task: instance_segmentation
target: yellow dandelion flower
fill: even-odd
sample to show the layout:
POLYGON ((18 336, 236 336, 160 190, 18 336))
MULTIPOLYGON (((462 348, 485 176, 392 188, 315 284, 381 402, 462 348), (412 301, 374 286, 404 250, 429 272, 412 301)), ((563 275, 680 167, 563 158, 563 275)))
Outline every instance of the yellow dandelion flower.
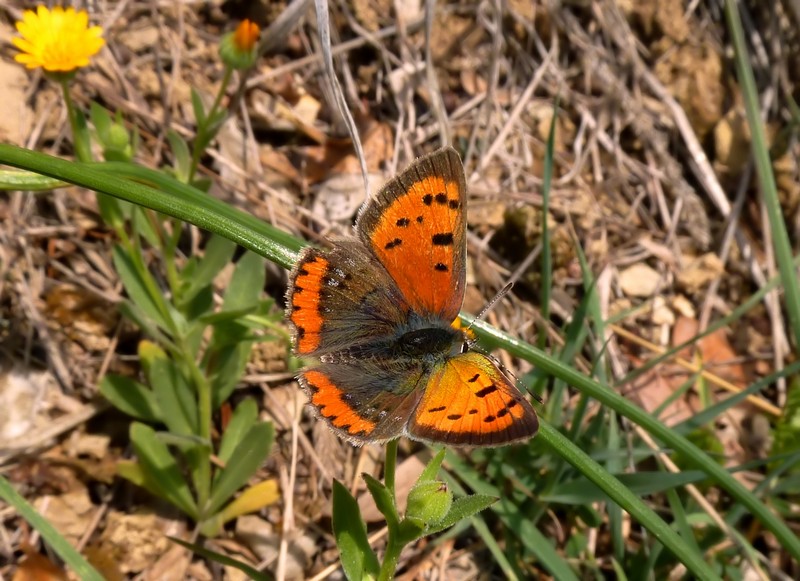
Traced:
POLYGON ((50 72, 69 72, 89 64, 89 59, 97 53, 105 43, 102 37, 103 29, 98 26, 88 27, 88 13, 82 10, 76 12, 74 8, 55 7, 51 10, 40 5, 34 13, 31 9, 24 12, 22 21, 16 22, 16 27, 21 36, 12 38, 12 42, 22 52, 15 56, 15 60, 30 69, 41 67, 50 72))

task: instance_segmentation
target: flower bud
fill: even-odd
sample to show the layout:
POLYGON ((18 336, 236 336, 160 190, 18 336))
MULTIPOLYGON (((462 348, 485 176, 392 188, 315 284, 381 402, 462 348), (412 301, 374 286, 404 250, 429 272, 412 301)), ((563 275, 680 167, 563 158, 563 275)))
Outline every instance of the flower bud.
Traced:
POLYGON ((452 504, 452 494, 444 482, 434 481, 418 482, 409 492, 405 517, 421 521, 426 527, 436 525, 446 516, 452 504))
POLYGON ((223 62, 228 66, 234 69, 246 69, 252 67, 256 60, 258 48, 257 43, 260 32, 258 25, 246 19, 239 24, 234 32, 229 33, 223 36, 220 42, 220 56, 223 62))

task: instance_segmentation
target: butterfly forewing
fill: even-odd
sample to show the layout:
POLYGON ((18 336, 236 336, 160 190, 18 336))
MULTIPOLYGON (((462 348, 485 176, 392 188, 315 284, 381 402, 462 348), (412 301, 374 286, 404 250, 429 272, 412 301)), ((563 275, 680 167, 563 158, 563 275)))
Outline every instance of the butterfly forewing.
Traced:
POLYGON ((357 224, 358 233, 384 267, 412 309, 420 315, 437 317, 450 323, 456 318, 462 305, 465 287, 466 257, 466 187, 463 167, 457 153, 451 148, 445 148, 418 160, 398 176, 385 185, 375 198, 365 205, 357 224))
POLYGON ((291 274, 287 302, 287 318, 294 328, 295 353, 299 355, 316 355, 347 350, 359 345, 374 343, 377 339, 391 336, 396 328, 406 320, 408 307, 400 293, 387 279, 387 274, 358 240, 340 240, 329 252, 311 248, 304 251, 291 274))

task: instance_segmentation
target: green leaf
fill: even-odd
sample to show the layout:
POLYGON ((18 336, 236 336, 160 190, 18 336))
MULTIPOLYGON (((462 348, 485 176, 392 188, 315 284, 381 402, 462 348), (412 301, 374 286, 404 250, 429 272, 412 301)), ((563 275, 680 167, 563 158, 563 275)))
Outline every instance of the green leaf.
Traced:
POLYGON ((213 368, 207 369, 210 376, 209 380, 212 386, 212 404, 215 410, 230 396, 243 373, 250 355, 252 344, 248 341, 225 347, 215 356, 215 362, 213 368))
POLYGON ((0 159, 3 163, 101 192, 154 210, 191 223, 206 230, 224 236, 288 269, 297 261, 299 251, 306 243, 248 213, 176 180, 163 172, 128 163, 109 162, 95 165, 79 164, 52 156, 6 144, 0 142, 0 159))
POLYGON ((203 258, 197 262, 197 266, 189 271, 190 278, 184 279, 178 303, 182 309, 190 301, 205 287, 211 284, 214 279, 231 260, 236 249, 236 244, 218 235, 212 235, 209 240, 204 250, 203 258))
POLYGON ((263 258, 252 252, 246 252, 237 263, 235 270, 224 296, 223 307, 225 311, 248 309, 252 309, 257 306, 265 285, 266 277, 266 270, 263 258))
POLYGON ((96 198, 100 214, 104 222, 113 228, 118 229, 124 227, 124 209, 127 203, 103 194, 98 194, 96 198))
POLYGON ((99 388, 103 396, 118 409, 127 414, 144 421, 154 423, 160 421, 162 416, 157 400, 153 392, 144 385, 130 378, 112 374, 104 377, 101 381, 99 388))
POLYGON ((200 545, 187 542, 175 537, 167 536, 170 540, 188 549, 193 553, 200 556, 223 565, 235 568, 241 571, 250 579, 257 581, 270 581, 274 578, 259 571, 245 563, 236 560, 223 554, 212 551, 200 545))
POLYGON ((251 427, 234 451, 230 460, 222 471, 213 488, 209 502, 208 509, 203 512, 209 517, 219 511, 238 489, 242 487, 263 463, 270 451, 274 435, 274 426, 270 423, 262 422, 251 427))
POLYGON ((13 170, 6 170, 0 170, 0 191, 19 190, 39 192, 40 191, 46 191, 70 185, 65 182, 36 173, 27 171, 13 170))
POLYGON ((376 506, 386 519, 387 525, 391 528, 400 523, 400 518, 391 493, 385 485, 367 473, 362 473, 362 476, 365 481, 369 491, 375 502, 376 506))
POLYGON ((176 176, 181 182, 188 182, 192 160, 192 156, 188 146, 181 136, 177 134, 174 130, 170 129, 167 133, 167 138, 170 144, 171 149, 174 156, 174 163, 173 165, 176 176))
POLYGON ((167 337, 155 323, 152 319, 148 317, 144 311, 131 301, 126 300, 119 304, 117 308, 123 316, 131 321, 144 332, 143 333, 155 340, 162 345, 167 345, 171 344, 167 337))
POLYGON ((434 526, 441 522, 448 514, 452 506, 453 496, 445 482, 435 481, 417 482, 411 489, 408 496, 406 512, 406 518, 412 518, 421 521, 426 528, 434 526))
POLYGON ((189 300, 183 305, 182 309, 187 321, 195 321, 202 324, 198 327, 204 327, 206 323, 201 319, 214 314, 212 310, 214 306, 214 290, 211 285, 206 285, 189 300))
POLYGON ((219 450, 217 455, 221 462, 227 464, 236 448, 240 445, 244 437, 249 431, 255 423, 258 417, 258 406, 254 399, 248 398, 239 403, 234 412, 222 436, 219 450))
POLYGON ((170 502, 192 518, 197 519, 198 515, 198 510, 187 483, 174 459, 166 445, 156 435, 153 429, 141 423, 135 422, 130 427, 130 439, 138 457, 142 473, 148 484, 149 489, 157 491, 160 497, 170 502))
POLYGON ((432 459, 420 475, 417 481, 419 483, 436 480, 438 473, 446 454, 446 448, 442 448, 432 459))
POLYGON ((333 480, 332 524, 337 546, 340 552, 340 558, 344 572, 348 579, 352 581, 364 579, 368 575, 375 578, 379 571, 379 565, 377 557, 369 545, 366 530, 366 526, 361 515, 357 502, 346 488, 337 480, 333 480))
POLYGON ((199 126, 205 125, 206 115, 205 111, 205 107, 201 98, 197 90, 193 87, 191 90, 191 99, 196 125, 199 126))
POLYGON ((169 329, 170 325, 164 320, 159 305, 161 298, 156 299, 150 292, 149 288, 157 288, 156 284, 149 273, 142 267, 140 262, 129 255, 120 245, 115 245, 112 251, 115 268, 131 301, 149 318, 162 328, 169 329))
POLYGON ((90 119, 95 129, 100 142, 104 147, 108 140, 109 142, 112 122, 110 112, 95 101, 90 102, 90 119))
MULTIPOLYGON (((690 470, 678 473, 672 473, 656 471, 642 472, 627 474, 615 474, 616 478, 632 492, 640 496, 647 496, 701 481, 707 478, 704 472, 697 470, 690 470)), ((552 492, 540 494, 540 500, 546 502, 573 505, 583 505, 588 503, 608 500, 608 496, 603 493, 597 486, 586 478, 581 477, 573 480, 560 482, 552 492)))
POLYGON ((187 436, 199 434, 197 405, 192 387, 177 366, 158 345, 149 341, 140 341, 138 352, 162 414, 163 420, 172 433, 187 436))
POLYGON ((791 381, 789 389, 787 391, 787 399, 782 414, 778 419, 774 431, 774 443, 772 449, 773 455, 796 452, 800 449, 800 377, 796 377, 791 381))
POLYGON ((441 521, 435 526, 426 531, 427 534, 433 534, 444 530, 452 526, 461 520, 469 518, 497 502, 498 498, 490 496, 477 494, 458 498, 453 501, 449 511, 441 521))

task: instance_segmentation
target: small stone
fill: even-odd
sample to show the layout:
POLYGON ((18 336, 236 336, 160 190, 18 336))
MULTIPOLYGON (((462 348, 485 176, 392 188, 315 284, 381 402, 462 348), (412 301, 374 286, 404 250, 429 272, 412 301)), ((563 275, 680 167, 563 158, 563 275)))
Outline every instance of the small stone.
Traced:
POLYGON ((637 263, 620 272, 619 277, 620 288, 625 295, 639 297, 650 297, 654 295, 657 290, 662 279, 661 275, 651 267, 643 263, 637 263))

